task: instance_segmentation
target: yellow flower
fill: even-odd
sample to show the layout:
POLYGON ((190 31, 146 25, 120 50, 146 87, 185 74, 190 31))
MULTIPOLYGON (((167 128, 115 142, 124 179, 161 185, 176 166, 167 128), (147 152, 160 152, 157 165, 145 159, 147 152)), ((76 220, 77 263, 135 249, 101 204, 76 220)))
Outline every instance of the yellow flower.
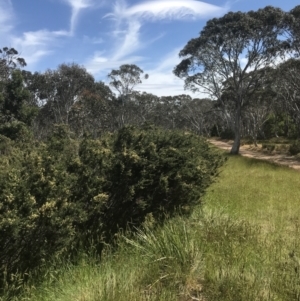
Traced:
POLYGON ((108 199, 108 195, 104 193, 101 193, 97 195, 98 196, 93 197, 93 201, 97 203, 99 203, 106 202, 108 199))

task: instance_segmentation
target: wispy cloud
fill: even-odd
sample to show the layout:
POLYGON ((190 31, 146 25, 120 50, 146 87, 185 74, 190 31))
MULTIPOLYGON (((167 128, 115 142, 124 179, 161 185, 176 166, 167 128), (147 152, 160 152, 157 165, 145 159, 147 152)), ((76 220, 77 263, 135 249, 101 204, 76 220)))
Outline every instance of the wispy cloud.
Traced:
POLYGON ((195 94, 189 91, 185 91, 183 88, 183 81, 177 77, 172 73, 174 66, 178 64, 180 61, 178 54, 182 47, 177 47, 179 48, 174 49, 168 53, 158 62, 154 68, 145 70, 145 71, 149 76, 148 80, 144 81, 139 87, 139 90, 152 93, 160 96, 164 96, 184 94, 189 94, 195 97, 195 94))
POLYGON ((132 6, 128 6, 125 0, 117 0, 113 7, 113 12, 105 15, 105 18, 111 18, 115 23, 115 28, 113 32, 114 36, 118 37, 118 45, 115 52, 114 59, 126 57, 142 47, 142 43, 140 37, 140 30, 143 24, 149 21, 156 20, 163 20, 167 19, 172 20, 176 20, 191 19, 191 17, 195 19, 212 16, 221 15, 226 9, 226 8, 205 3, 200 1, 192 0, 155 0, 143 2, 132 6))
POLYGON ((84 62, 84 66, 86 67, 87 71, 94 75, 96 77, 100 79, 105 79, 108 73, 113 69, 118 69, 121 65, 130 63, 133 64, 138 64, 142 62, 145 58, 140 56, 134 56, 134 55, 119 59, 115 60, 111 57, 113 56, 106 55, 102 52, 96 52, 84 62))
POLYGON ((4 34, 10 31, 13 27, 13 20, 14 16, 12 4, 10 0, 0 0, 0 34, 4 34))
MULTIPOLYGON (((51 31, 44 29, 32 32, 26 32, 21 36, 12 38, 13 44, 21 50, 22 54, 26 59, 28 65, 32 67, 45 56, 49 55, 53 53, 55 48, 52 46, 58 44, 57 41, 62 38, 68 37, 72 37, 74 34, 80 12, 85 9, 95 6, 95 0, 62 0, 66 3, 71 7, 70 25, 69 30, 51 31)), ((94 39, 92 43, 96 43, 100 42, 94 39)))
POLYGON ((225 12, 227 8, 213 5, 194 0, 155 0, 143 2, 132 6, 128 6, 125 0, 118 0, 113 7, 113 12, 106 15, 105 18, 110 18, 115 21, 115 28, 114 32, 119 38, 118 45, 115 52, 114 59, 126 57, 142 47, 142 44, 140 36, 140 29, 147 21, 171 19, 180 20, 193 17, 195 19, 219 15, 225 12), (125 31, 119 29, 127 28, 125 31))
MULTIPOLYGON (((194 97, 198 96, 190 91, 185 91, 183 87, 183 81, 174 75, 173 75, 172 71, 175 65, 177 65, 180 61, 178 54, 182 47, 179 47, 164 55, 161 59, 153 68, 143 68, 145 73, 149 74, 149 78, 137 87, 139 91, 143 91, 155 94, 159 96, 164 96, 184 94, 188 94, 194 97)), ((103 52, 97 52, 83 64, 86 66, 88 72, 92 73, 96 78, 100 78, 108 83, 106 76, 113 69, 118 69, 123 64, 130 63, 139 65, 145 63, 145 58, 140 56, 130 56, 117 60, 113 60, 103 52)))
POLYGON ((92 0, 63 0, 71 6, 72 12, 70 22, 70 34, 73 35, 75 30, 79 14, 81 11, 82 10, 93 6, 94 5, 94 1, 92 0))
POLYGON ((223 14, 226 10, 226 8, 206 3, 201 1, 191 0, 155 0, 151 1, 147 1, 127 8, 123 1, 120 1, 115 5, 113 13, 108 15, 118 18, 128 18, 137 17, 141 19, 155 20, 160 19, 171 19, 180 20, 191 17, 198 18, 208 17, 214 15, 219 15, 223 14))
MULTIPOLYGON (((113 68, 117 68, 124 63, 134 63, 141 62, 144 58, 134 55, 139 50, 147 46, 163 36, 165 33, 158 33, 156 38, 149 39, 148 37, 143 40, 141 29, 147 22, 155 20, 175 20, 179 21, 189 16, 189 21, 192 17, 195 19, 220 15, 225 12, 227 8, 217 6, 194 0, 158 0, 146 1, 135 5, 129 6, 125 0, 117 0, 113 6, 113 11, 103 17, 114 21, 114 27, 111 33, 115 41, 115 48, 111 50, 109 54, 105 56, 104 52, 96 53, 85 62, 88 70, 95 75, 103 74, 107 67, 113 68)), ((156 74, 155 78, 160 78, 157 83, 163 81, 169 81, 170 77, 162 74, 170 73, 178 60, 179 49, 172 51, 172 56, 165 59, 159 66, 160 70, 151 70, 156 74)), ((178 83, 174 76, 174 87, 178 83)), ((153 77, 153 85, 155 84, 153 77)))
POLYGON ((56 39, 68 35, 68 31, 55 31, 43 30, 24 32, 20 35, 16 35, 14 26, 13 25, 16 18, 15 14, 11 0, 0 0, 0 37, 3 44, 2 46, 14 47, 25 59, 28 65, 30 64, 34 64, 40 60, 43 57, 52 52, 50 46, 56 39))
MULTIPOLYGON (((68 30, 52 31, 46 29, 42 29, 37 31, 33 31, 23 32, 22 35, 17 36, 11 33, 10 36, 10 44, 17 49, 25 59, 28 65, 33 69, 36 63, 37 63, 44 57, 51 54, 55 51, 55 46, 60 44, 58 41, 63 38, 72 37, 74 34, 80 11, 91 7, 95 4, 95 0, 62 0, 66 3, 71 7, 70 26, 68 30)), ((12 6, 10 0, 0 0, 0 25, 3 29, 2 22, 6 24, 8 19, 13 15, 13 11, 12 6)), ((100 41, 93 40, 93 44, 100 41)))
POLYGON ((123 58, 131 54, 137 50, 141 47, 141 45, 139 37, 141 25, 138 21, 134 20, 130 20, 127 25, 127 29, 124 34, 121 38, 120 44, 119 44, 119 40, 117 43, 121 46, 116 47, 116 50, 112 58, 114 60, 122 59, 123 58))
POLYGON ((56 40, 60 38, 65 37, 69 35, 69 31, 56 31, 40 30, 38 31, 26 32, 21 36, 18 37, 14 36, 11 39, 11 43, 20 51, 22 55, 25 59, 28 65, 32 67, 36 63, 43 57, 52 53, 52 48, 48 45, 53 45, 56 40))

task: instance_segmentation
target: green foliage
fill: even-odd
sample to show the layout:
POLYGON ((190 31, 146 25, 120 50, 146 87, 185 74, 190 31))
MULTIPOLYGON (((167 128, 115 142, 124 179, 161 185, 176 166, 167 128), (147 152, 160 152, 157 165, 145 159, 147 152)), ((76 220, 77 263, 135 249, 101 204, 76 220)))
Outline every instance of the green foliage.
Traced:
POLYGON ((297 137, 297 127, 289 115, 285 114, 270 114, 270 115, 267 120, 264 124, 262 130, 264 134, 264 138, 268 139, 271 138, 275 137, 282 136, 289 138, 293 138, 297 137))
POLYGON ((25 140, 18 134, 27 128, 21 123, 16 123, 11 128, 19 130, 12 136, 12 129, 8 134, 2 129, 4 135, 0 136, 0 284, 2 289, 14 281, 14 274, 18 272, 21 278, 24 273, 42 265, 52 257, 72 258, 81 247, 89 248, 93 244, 100 253, 104 242, 111 242, 120 229, 139 227, 149 215, 153 216, 155 222, 162 222, 168 216, 172 216, 178 208, 183 212, 189 212, 193 205, 199 203, 201 195, 211 182, 223 160, 221 156, 211 150, 205 140, 189 133, 165 131, 153 128, 136 129, 131 127, 125 128, 115 134, 110 134, 97 140, 86 137, 80 142, 75 140, 66 125, 57 125, 48 140, 43 143, 37 143, 29 136, 25 140), (10 136, 16 140, 6 138, 10 136))
POLYGON ((275 144, 281 144, 285 145, 286 144, 290 144, 291 142, 291 140, 287 138, 283 137, 274 137, 270 139, 268 139, 268 142, 275 144))
POLYGON ((22 122, 15 120, 14 121, 6 122, 1 125, 0 126, 0 134, 7 137, 12 140, 21 141, 29 141, 33 138, 31 132, 26 125, 22 122))
MULTIPOLYGON (((58 152, 54 155, 49 152, 46 145, 42 144, 35 147, 33 141, 20 144, 19 140, 14 142, 6 138, 1 138, 1 148, 4 155, 0 157, 0 271, 1 287, 3 288, 12 281, 12 275, 17 272, 23 273, 40 265, 54 255, 68 254, 72 247, 72 243, 75 237, 74 222, 80 217, 75 205, 69 202, 70 193, 69 189, 74 179, 74 175, 66 170, 66 162, 73 161, 69 152, 58 152)), ((69 140, 69 146, 73 142, 69 140)))
POLYGON ((295 141, 295 142, 290 145, 289 150, 290 154, 292 155, 296 155, 300 153, 300 141, 298 140, 295 141))
POLYGON ((140 131, 129 127, 119 131, 113 146, 113 157, 111 169, 108 178, 111 184, 111 192, 105 215, 110 229, 114 229, 118 226, 124 228, 129 221, 133 225, 137 226, 143 222, 147 214, 151 213, 156 220, 162 220, 166 214, 170 216, 177 209, 188 212, 190 207, 198 202, 202 193, 211 181, 211 177, 216 174, 216 171, 222 160, 220 156, 212 153, 204 139, 189 133, 170 131, 164 131, 153 128, 147 128, 140 131))
POLYGON ((268 6, 257 11, 241 12, 230 12, 219 18, 214 18, 208 21, 201 31, 199 36, 188 41, 185 47, 180 51, 179 56, 183 59, 174 69, 174 74, 180 78, 185 79, 185 87, 194 91, 204 91, 213 99, 231 108, 232 112, 234 113, 230 119, 234 126, 235 140, 231 150, 231 154, 238 154, 239 152, 241 133, 241 118, 248 104, 252 103, 250 95, 256 94, 257 96, 262 95, 262 82, 265 76, 265 72, 259 72, 263 66, 268 66, 275 61, 280 54, 284 54, 286 43, 281 38, 284 31, 283 22, 287 15, 285 12, 278 8, 268 6))
MULTIPOLYGON (((125 65, 121 65, 119 69, 117 70, 112 70, 108 75, 108 76, 111 80, 110 85, 116 89, 120 94, 123 102, 127 95, 132 92, 134 87, 139 84, 142 83, 141 76, 141 75, 145 72, 136 65, 132 64, 133 65, 126 64, 125 65)), ((145 79, 147 79, 149 75, 145 74, 145 79)))
POLYGON ((204 206, 197 206, 190 217, 180 216, 170 219, 160 227, 151 227, 152 221, 149 217, 144 227, 128 237, 119 234, 118 250, 112 253, 109 249, 103 252, 100 263, 90 251, 76 266, 68 261, 59 261, 47 272, 46 279, 41 285, 26 285, 26 294, 12 300, 49 301, 55 300, 66 301, 80 300, 91 301, 99 300, 112 301, 172 301, 176 300, 251 301, 281 300, 298 301, 300 293, 299 278, 299 255, 300 205, 299 172, 286 167, 282 167, 258 160, 231 156, 224 167, 218 180, 208 190, 204 197, 204 206))
POLYGON ((10 139, 5 136, 1 135, 0 136, 0 155, 7 155, 12 151, 13 147, 10 139))
MULTIPOLYGON (((151 213, 157 222, 163 221, 166 216, 171 216, 178 208, 182 212, 188 212, 194 204, 198 203, 202 194, 211 181, 223 159, 218 155, 210 150, 207 143, 203 139, 189 133, 165 131, 150 127, 139 130, 132 127, 125 127, 115 135, 108 135, 99 140, 84 139, 80 146, 79 153, 80 162, 76 167, 78 178, 72 191, 74 192, 72 198, 85 206, 85 212, 88 217, 82 228, 89 229, 94 241, 103 235, 105 240, 110 241, 113 236, 120 228, 137 227, 143 223, 147 215, 151 213)), ((85 231, 86 236, 89 231, 85 231)))
POLYGON ((2 114, 6 117, 7 120, 15 119, 30 125, 33 119, 37 114, 38 108, 30 105, 30 92, 25 88, 22 74, 20 70, 16 70, 12 72, 11 77, 7 82, 5 86, 4 93, 2 97, 2 101, 0 101, 2 114))

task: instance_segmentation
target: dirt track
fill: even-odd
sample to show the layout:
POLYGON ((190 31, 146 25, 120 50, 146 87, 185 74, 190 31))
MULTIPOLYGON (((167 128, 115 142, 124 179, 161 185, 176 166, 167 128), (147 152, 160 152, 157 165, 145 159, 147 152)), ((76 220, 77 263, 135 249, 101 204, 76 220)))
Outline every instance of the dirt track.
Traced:
MULTIPOLYGON (((251 150, 249 145, 245 145, 240 147, 240 155, 247 157, 252 158, 263 160, 266 160, 295 169, 300 171, 300 161, 295 158, 294 156, 290 156, 282 154, 267 154, 252 149, 251 150)), ((212 139, 208 139, 209 142, 213 144, 219 148, 226 150, 229 152, 232 146, 232 143, 212 139)))

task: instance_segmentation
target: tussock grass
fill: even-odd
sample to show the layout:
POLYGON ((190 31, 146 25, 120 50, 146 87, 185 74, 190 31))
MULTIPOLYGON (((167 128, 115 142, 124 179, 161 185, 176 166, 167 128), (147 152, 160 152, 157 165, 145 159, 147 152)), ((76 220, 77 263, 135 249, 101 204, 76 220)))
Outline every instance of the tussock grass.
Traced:
MULTIPOLYGON (((300 300, 300 173, 296 171, 264 162, 240 157, 229 157, 218 179, 208 190, 204 198, 204 206, 197 207, 189 218, 177 217, 170 220, 162 227, 153 228, 151 220, 133 236, 120 235, 118 251, 113 253, 108 248, 100 261, 94 256, 83 255, 77 265, 61 263, 61 269, 48 269, 43 282, 35 287, 30 283, 24 288, 25 292, 22 296, 18 296, 15 300, 76 301, 129 301, 133 300, 190 301, 194 300, 217 301, 300 300)), ((2 300, 9 300, 4 296, 2 300)))

